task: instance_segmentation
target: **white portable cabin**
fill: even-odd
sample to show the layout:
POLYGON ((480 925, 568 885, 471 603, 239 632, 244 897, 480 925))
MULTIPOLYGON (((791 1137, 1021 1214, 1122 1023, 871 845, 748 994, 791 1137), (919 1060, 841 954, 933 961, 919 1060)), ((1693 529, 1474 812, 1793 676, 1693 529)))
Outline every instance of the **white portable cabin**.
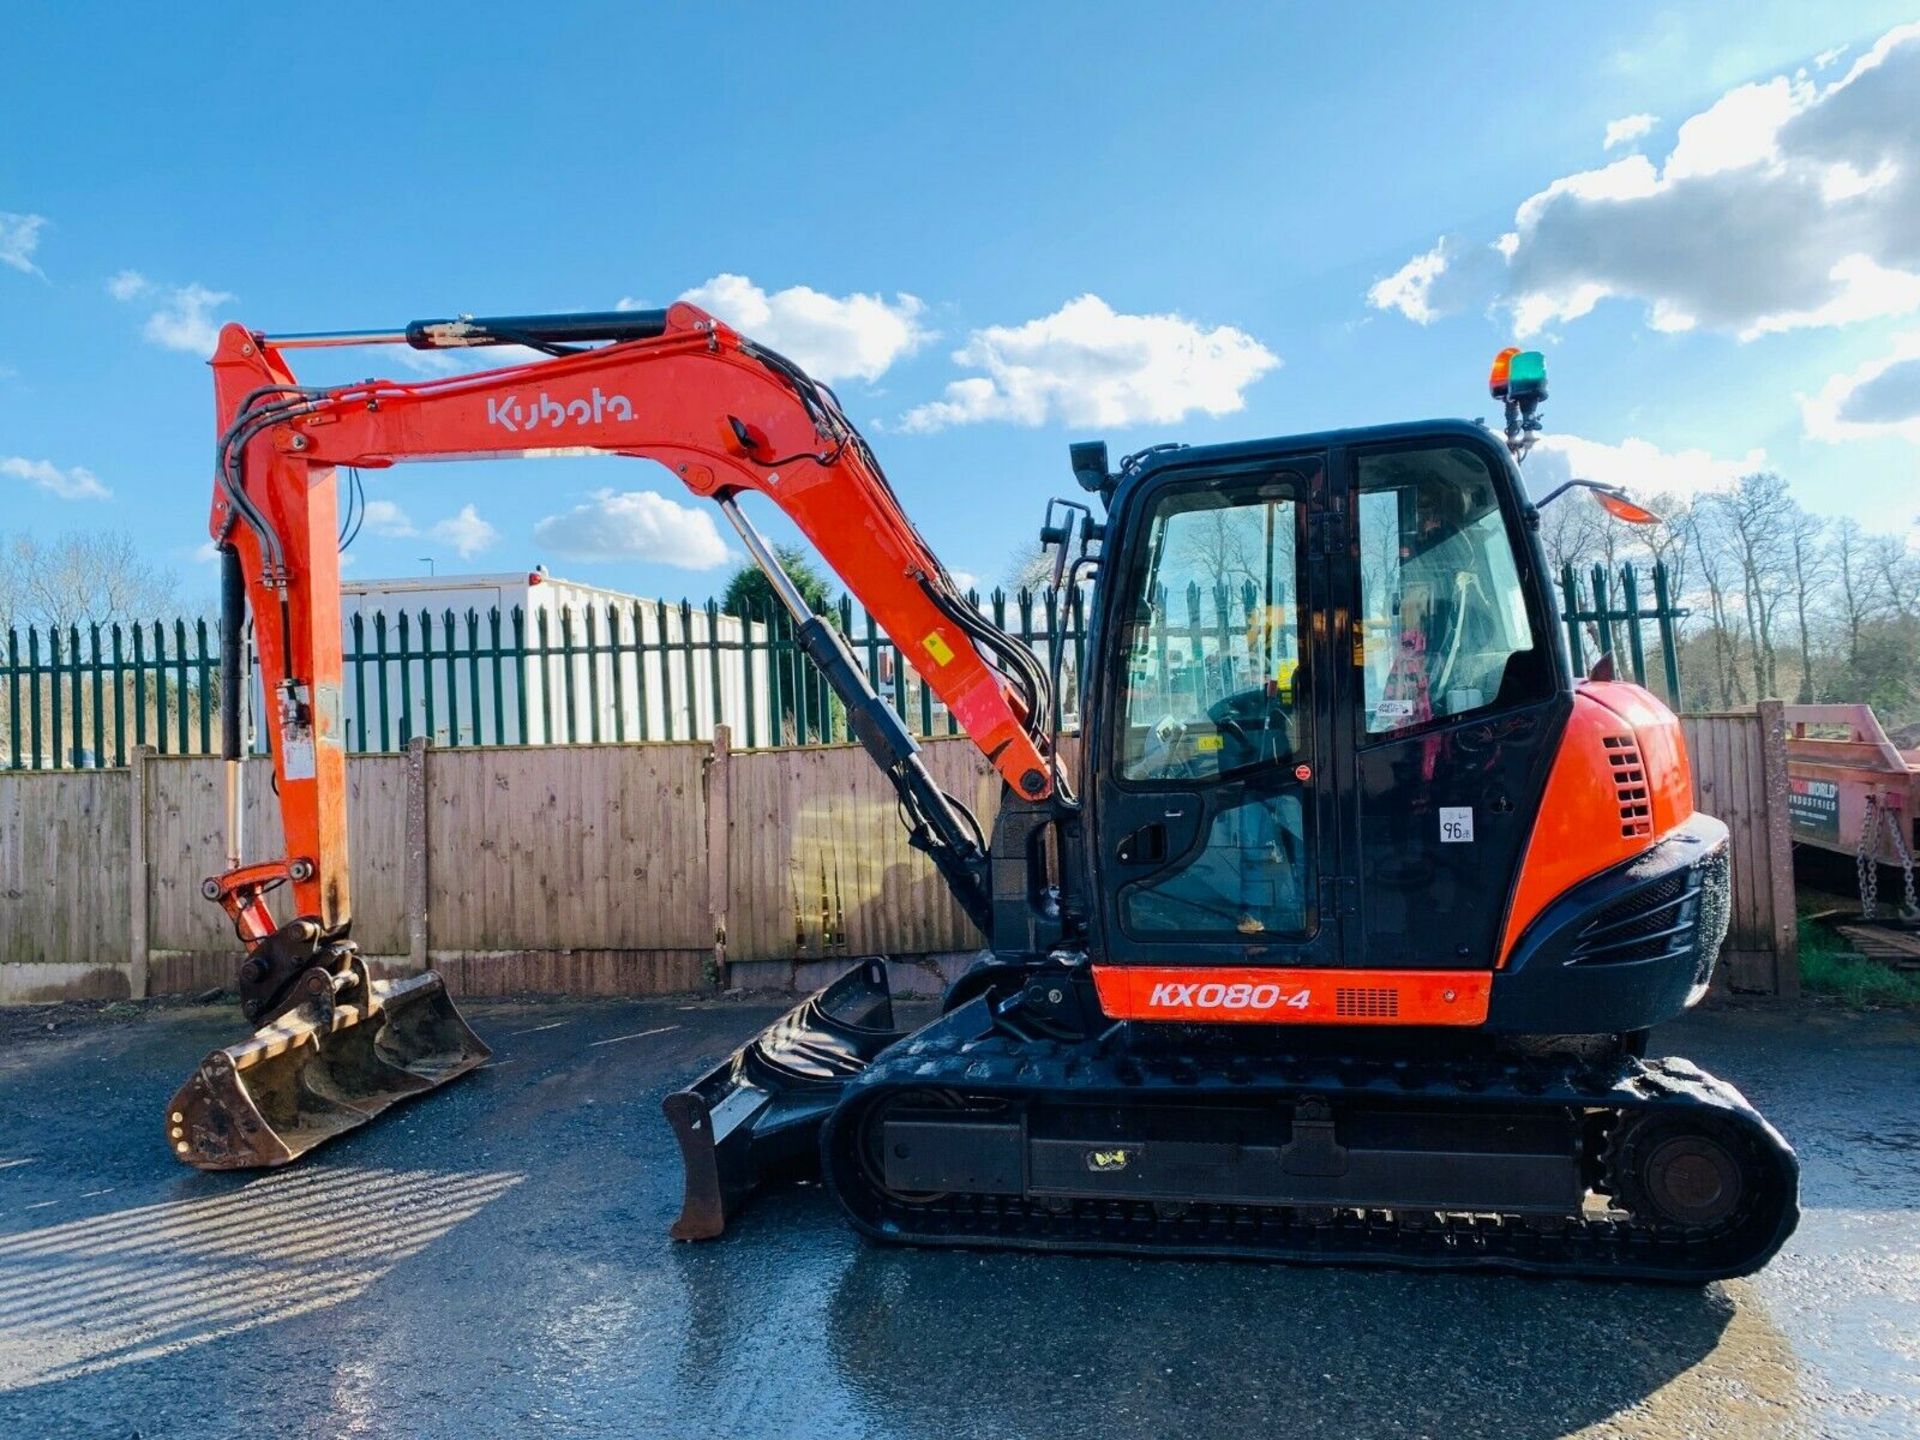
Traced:
POLYGON ((721 614, 711 628, 704 605, 689 608, 551 576, 541 568, 521 572, 349 581, 341 585, 345 659, 343 704, 349 750, 398 749, 405 734, 427 734, 427 699, 431 693, 433 745, 517 744, 712 738, 716 722, 730 725, 735 745, 772 742, 766 626, 721 614), (384 723, 379 682, 385 673, 384 723), (401 616, 407 618, 403 658, 401 616))

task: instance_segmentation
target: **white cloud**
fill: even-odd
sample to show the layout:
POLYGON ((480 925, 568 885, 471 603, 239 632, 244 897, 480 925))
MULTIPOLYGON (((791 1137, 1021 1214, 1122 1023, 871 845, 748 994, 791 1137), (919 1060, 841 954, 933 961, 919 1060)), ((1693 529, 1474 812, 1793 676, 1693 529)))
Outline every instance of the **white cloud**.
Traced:
POLYGON ((1658 117, 1647 112, 1623 117, 1609 122, 1606 127, 1603 148, 1610 150, 1621 144, 1626 144, 1643 137, 1658 123, 1658 117))
MULTIPOLYGON (((935 337, 919 324, 925 304, 913 295, 896 294, 891 302, 876 294, 858 293, 837 297, 799 285, 770 293, 743 276, 723 272, 681 296, 747 336, 790 358, 816 378, 829 383, 852 377, 872 383, 896 362, 935 337)), ((639 308, 630 296, 622 298, 618 308, 639 308)))
POLYGON ((1729 332, 1747 340, 1778 331, 1837 326, 1920 311, 1920 105, 1920 23, 1892 30, 1829 83, 1806 71, 1733 88, 1680 124, 1664 160, 1631 154, 1602 167, 1558 178, 1517 205, 1513 227, 1494 244, 1506 261, 1504 274, 1490 287, 1523 338, 1556 323, 1578 320, 1609 299, 1638 300, 1652 329, 1671 332, 1700 328, 1729 332))
POLYGON ((997 326, 975 331, 954 357, 955 363, 987 372, 948 383, 943 399, 914 408, 902 420, 904 430, 926 432, 957 424, 997 420, 1032 426, 1051 422, 1108 428, 1147 423, 1170 423, 1196 412, 1218 417, 1243 409, 1245 389, 1282 362, 1247 333, 1224 325, 1206 331, 1177 314, 1135 315, 1118 313, 1091 293, 1069 302, 1053 314, 1015 326, 997 326))
POLYGON ((142 332, 149 341, 163 347, 209 357, 217 345, 220 324, 214 317, 215 309, 237 298, 230 293, 213 291, 196 283, 168 290, 161 307, 148 317, 142 332))
POLYGON ((102 500, 110 498, 111 493, 89 469, 77 466, 63 469, 46 460, 31 460, 21 457, 0 457, 0 475, 21 480, 65 500, 102 500))
POLYGON ((125 304, 144 300, 156 305, 141 329, 148 342, 167 348, 208 358, 217 346, 220 324, 215 311, 237 298, 230 293, 215 291, 196 282, 181 286, 160 286, 138 271, 127 267, 109 278, 104 288, 112 298, 125 304))
POLYGON ((407 538, 418 533, 411 520, 396 502, 380 499, 365 502, 362 524, 375 536, 387 538, 407 538))
POLYGON ((684 506, 653 492, 600 490, 586 503, 540 520, 533 529, 536 542, 560 555, 580 561, 648 560, 693 570, 709 570, 726 563, 730 556, 708 511, 684 506))
POLYGON ((1739 86, 1719 98, 1708 109, 1682 122, 1661 177, 1667 184, 1690 177, 1713 175, 1763 164, 1770 166, 1780 163, 1780 135, 1787 122, 1814 101, 1817 92, 1811 82, 1780 76, 1768 82, 1739 86))
POLYGON ((1660 494, 1690 499, 1702 494, 1730 490, 1741 476, 1769 468, 1766 453, 1757 447, 1738 459, 1721 458, 1701 449, 1667 451, 1643 439, 1630 437, 1615 445, 1570 435, 1548 435, 1539 440, 1523 468, 1529 492, 1539 498, 1570 478, 1588 479, 1625 488, 1641 501, 1660 494))
POLYGON ((1900 437, 1920 446, 1920 330, 1895 337, 1891 351, 1850 371, 1833 376, 1814 397, 1800 397, 1807 434, 1830 443, 1884 436, 1900 437))
POLYGON ((47 223, 46 218, 36 214, 20 214, 0 211, 0 264, 28 274, 43 275, 32 259, 38 245, 41 231, 47 223))
POLYGON ((1423 325, 1430 323, 1442 313, 1434 308, 1432 291, 1435 284, 1448 269, 1449 238, 1443 236, 1430 251, 1415 256, 1394 273, 1374 283, 1367 292, 1367 304, 1376 309, 1397 310, 1408 319, 1423 325))
POLYGON ((432 538, 450 546, 464 559, 471 559, 495 545, 500 538, 499 531, 478 515, 475 505, 467 504, 454 516, 436 523, 429 532, 432 538))

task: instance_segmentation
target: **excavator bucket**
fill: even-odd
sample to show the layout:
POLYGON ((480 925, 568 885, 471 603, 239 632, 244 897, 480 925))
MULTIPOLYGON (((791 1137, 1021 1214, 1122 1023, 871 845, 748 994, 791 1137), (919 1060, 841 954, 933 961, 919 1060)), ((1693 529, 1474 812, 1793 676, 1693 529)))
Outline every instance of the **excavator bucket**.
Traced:
POLYGON ((683 1210, 669 1232, 678 1241, 716 1238, 750 1193, 775 1176, 803 1174, 818 1167, 819 1130, 848 1081, 902 1036, 894 1025, 885 961, 866 959, 787 1014, 692 1085, 665 1098, 662 1107, 681 1147, 685 1176, 683 1210))
POLYGON ((458 1014, 440 976, 432 971, 397 981, 366 981, 364 1002, 336 1004, 326 972, 315 970, 306 1000, 244 1041, 210 1053, 168 1106, 167 1141, 179 1160, 205 1171, 283 1166, 326 1141, 367 1122, 398 1101, 433 1090, 482 1064, 492 1053, 458 1014))

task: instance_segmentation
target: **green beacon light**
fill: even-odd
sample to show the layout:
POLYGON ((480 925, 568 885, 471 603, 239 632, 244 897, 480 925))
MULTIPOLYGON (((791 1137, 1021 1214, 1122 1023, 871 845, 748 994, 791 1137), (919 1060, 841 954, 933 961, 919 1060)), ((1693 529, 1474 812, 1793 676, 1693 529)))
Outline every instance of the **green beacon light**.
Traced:
POLYGON ((1543 427, 1536 410, 1547 397, 1545 361, 1542 352, 1509 347, 1495 357, 1489 376, 1490 394, 1504 404, 1506 441, 1516 461, 1523 460, 1543 427))

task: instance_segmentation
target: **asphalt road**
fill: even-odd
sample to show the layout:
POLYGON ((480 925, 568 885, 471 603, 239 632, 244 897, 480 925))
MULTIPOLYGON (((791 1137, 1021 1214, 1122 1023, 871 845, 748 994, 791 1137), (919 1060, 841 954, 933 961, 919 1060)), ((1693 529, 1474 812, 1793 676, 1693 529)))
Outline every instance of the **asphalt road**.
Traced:
POLYGON ((1901 1017, 1794 1008, 1741 1008, 1690 1018, 1656 1039, 1738 1083, 1801 1150, 1807 1217, 1787 1250, 1759 1278, 1696 1290, 1279 1266, 899 1251, 866 1245, 840 1226, 817 1186, 766 1195, 722 1241, 690 1248, 664 1238, 679 1203, 678 1157, 659 1113, 660 1098, 776 1014, 773 1004, 658 1002, 477 1003, 468 1010, 498 1051, 494 1066, 268 1177, 202 1176, 172 1163, 159 1134, 160 1107, 200 1054, 235 1033, 226 1009, 186 1007, 115 1019, 63 1015, 52 1032, 14 1011, 0 1025, 0 1437, 447 1436, 1214 1437, 1916 1436, 1920 1416, 1920 1025, 1901 1017))

